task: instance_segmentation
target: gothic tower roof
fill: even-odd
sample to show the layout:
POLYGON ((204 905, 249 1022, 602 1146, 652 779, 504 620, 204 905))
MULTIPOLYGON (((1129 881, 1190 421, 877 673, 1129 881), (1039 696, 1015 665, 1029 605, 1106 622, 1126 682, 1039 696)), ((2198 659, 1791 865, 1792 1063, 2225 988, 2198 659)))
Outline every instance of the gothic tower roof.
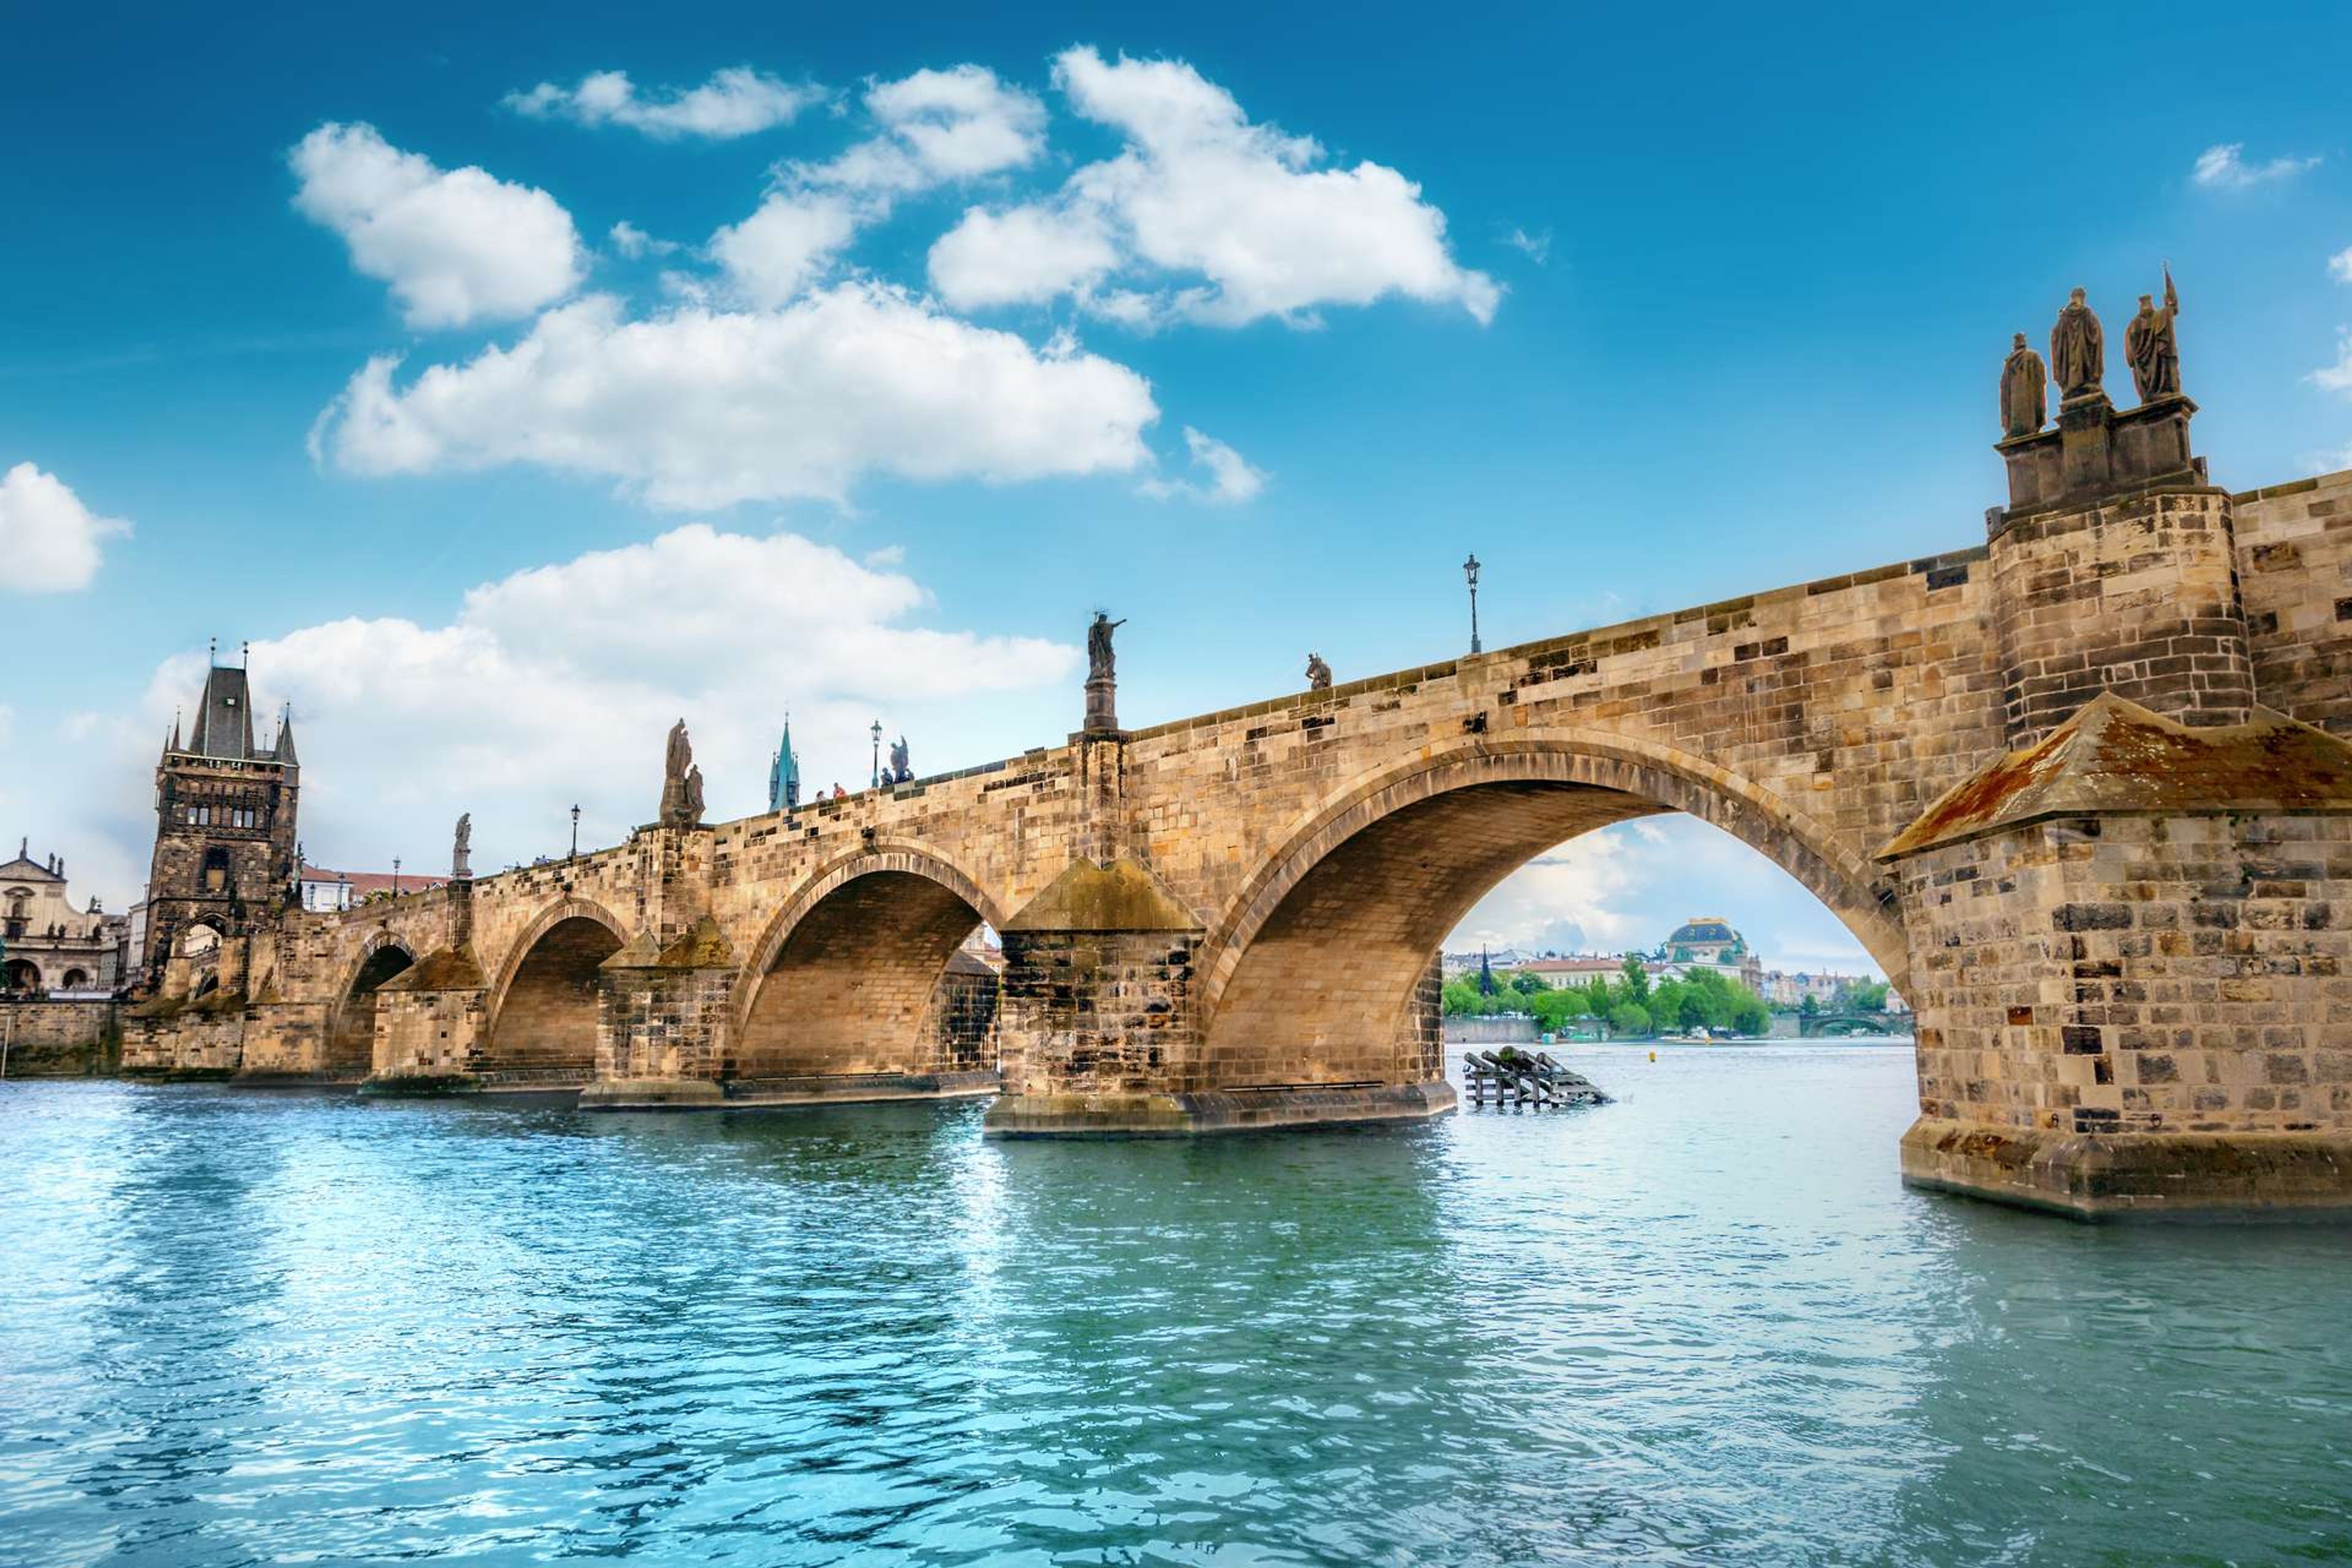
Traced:
POLYGON ((243 761, 257 757, 254 737, 247 676, 246 670, 215 666, 209 670, 194 727, 189 733, 185 750, 202 756, 243 761))

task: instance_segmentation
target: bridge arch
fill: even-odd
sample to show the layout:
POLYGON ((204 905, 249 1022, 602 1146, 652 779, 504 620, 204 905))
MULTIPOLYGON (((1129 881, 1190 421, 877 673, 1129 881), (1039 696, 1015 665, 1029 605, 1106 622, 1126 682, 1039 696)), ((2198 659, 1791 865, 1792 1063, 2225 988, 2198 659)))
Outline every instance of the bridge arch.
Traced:
POLYGON ((884 840, 835 859, 808 876, 765 926, 738 977, 724 1076, 744 1078, 918 1071, 994 1066, 991 1044, 948 1017, 940 1005, 942 980, 959 947, 983 923, 1000 928, 1004 917, 995 900, 950 860, 919 843, 884 840))
POLYGON ((513 942, 488 997, 478 1064, 486 1069, 546 1068, 593 1069, 595 1062, 598 1016, 597 982, 599 966, 625 943, 627 932, 619 919, 595 901, 571 896, 543 910, 513 942))
POLYGON ((1855 850, 1779 795, 1726 768, 1665 745, 1601 731, 1559 727, 1498 739, 1465 739, 1370 774, 1297 823, 1229 901, 1204 939, 1199 960, 1201 1030, 1196 1088, 1280 1082, 1402 1081, 1430 1076, 1437 1043, 1431 1037, 1434 960, 1440 943, 1481 897, 1539 853, 1596 826, 1674 810, 1695 816, 1738 837, 1794 877, 1837 915, 1900 989, 1907 957, 1892 886, 1855 850))
POLYGON ((384 983, 414 965, 417 957, 406 941, 380 927, 367 938, 335 993, 326 1042, 326 1068, 331 1073, 365 1072, 373 1068, 377 993, 384 983))

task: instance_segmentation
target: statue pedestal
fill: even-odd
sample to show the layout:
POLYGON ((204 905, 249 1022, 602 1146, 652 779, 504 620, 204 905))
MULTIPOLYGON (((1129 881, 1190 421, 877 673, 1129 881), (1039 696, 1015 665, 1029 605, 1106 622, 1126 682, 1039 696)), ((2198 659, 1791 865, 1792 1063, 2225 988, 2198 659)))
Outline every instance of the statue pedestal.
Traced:
POLYGON ((2041 511, 2127 496, 2156 488, 2203 487, 2208 483, 2203 462, 2191 454, 2188 426, 2198 406, 2182 395, 2161 397, 2132 409, 2117 412, 2102 392, 2070 398, 2060 407, 2056 427, 1996 443, 2008 468, 2010 507, 1991 516, 1990 531, 1996 536, 2017 519, 2041 511))
POLYGON ((1118 728, 1115 704, 1116 682, 1112 678, 1097 677, 1087 679, 1085 687, 1086 701, 1084 729, 1087 732, 1116 731, 1118 728))

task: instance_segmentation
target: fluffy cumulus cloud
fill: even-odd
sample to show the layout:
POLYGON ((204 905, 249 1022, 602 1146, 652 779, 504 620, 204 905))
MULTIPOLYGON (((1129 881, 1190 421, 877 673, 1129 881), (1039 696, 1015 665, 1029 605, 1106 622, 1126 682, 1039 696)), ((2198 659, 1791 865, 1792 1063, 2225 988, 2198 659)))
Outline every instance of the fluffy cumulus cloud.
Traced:
POLYGON ((931 286, 951 307, 967 310, 1045 302, 1066 293, 1090 297, 1121 261, 1109 225, 1103 215, 1087 206, 1026 205, 998 212, 971 207, 957 226, 933 245, 927 260, 931 286))
POLYGON ((370 125, 328 123, 312 132, 292 151, 290 162, 299 183, 294 204, 305 216, 341 236, 360 273, 389 283, 413 327, 437 328, 526 314, 570 294, 580 279, 582 247, 570 214, 544 191, 499 180, 476 166, 445 171, 422 155, 395 149, 370 125))
POLYGON ((2265 163, 2249 163, 2242 159, 2243 142, 2213 145, 2199 155, 2192 171, 2192 181, 2201 188, 2241 189, 2287 179, 2321 163, 2320 157, 2276 157, 2265 163))
POLYGON ((656 507, 686 509, 798 497, 842 499, 857 476, 877 471, 919 479, 1009 480, 1134 469, 1150 463, 1142 432, 1158 416, 1149 384, 1130 369, 1074 349, 1038 350, 1013 334, 977 327, 882 285, 848 283, 804 297, 781 310, 726 312, 696 306, 632 321, 615 299, 597 294, 544 315, 520 342, 396 383, 394 360, 378 357, 357 374, 313 433, 315 448, 347 471, 363 474, 418 473, 522 463, 617 479, 656 507))
POLYGON ((792 164, 791 176, 801 184, 886 194, 903 194, 1017 168, 1034 162, 1044 151, 1045 107, 1032 95, 1004 82, 987 68, 966 63, 946 70, 925 68, 903 79, 875 84, 864 95, 864 103, 880 132, 826 163, 792 164))
POLYGON ((1152 296, 1130 288, 1114 295, 1108 315, 1239 325, 1270 316, 1307 323, 1325 306, 1362 306, 1393 295, 1458 307, 1484 323, 1496 310, 1501 290, 1486 274, 1461 267, 1450 253, 1444 217, 1401 172, 1367 160, 1350 168, 1328 168, 1318 143, 1252 122, 1230 94, 1180 60, 1107 59, 1085 46, 1059 56, 1054 79, 1077 114, 1120 132, 1128 146, 1118 157, 1077 170, 1054 203, 1020 205, 1009 212, 971 212, 932 252, 932 280, 950 302, 975 306, 1068 291, 1086 302, 1099 269, 1073 270, 1066 247, 1039 244, 1040 236, 1075 233, 1074 213, 1090 214, 1133 264, 1154 272, 1162 284, 1152 296))
POLYGON ((715 141, 738 138, 789 123, 803 110, 829 97, 824 89, 810 84, 793 84, 743 66, 719 70, 699 87, 642 95, 625 71, 609 70, 592 73, 569 89, 549 82, 507 96, 506 106, 530 118, 566 118, 586 125, 617 124, 661 140, 693 136, 715 141))
POLYGON ((2335 364, 2320 368, 2312 374, 2311 380, 2324 390, 2352 396, 2352 329, 2339 334, 2337 348, 2337 360, 2335 364))
POLYGON ((2352 247, 2329 258, 2328 267, 2331 275, 2340 281, 2352 283, 2352 247))
POLYGON ((1182 430, 1191 463, 1202 477, 1195 480, 1148 479, 1139 487, 1141 493, 1158 500, 1182 498, 1211 504, 1236 504, 1255 499, 1264 489, 1266 476, 1250 464, 1230 446, 1188 426, 1182 430))
POLYGON ((0 476, 0 590, 29 595, 76 591, 87 587, 100 570, 103 541, 130 533, 129 523, 92 513, 65 482, 28 462, 20 462, 0 476))
MULTIPOLYGON (((915 580, 793 534, 751 535, 694 523, 638 544, 524 571, 475 588, 443 624, 385 617, 328 620, 252 644, 249 660, 262 707, 291 702, 305 766, 302 831, 314 861, 356 869, 436 865, 460 810, 475 816, 478 869, 563 851, 571 804, 583 805, 583 841, 610 844, 651 816, 658 796, 663 736, 673 720, 687 719, 716 819, 764 811, 768 759, 788 707, 808 786, 864 782, 867 725, 878 711, 914 741, 919 767, 940 769, 992 756, 950 752, 999 738, 950 738, 974 697, 1073 689, 1078 650, 1067 645, 919 626, 930 597, 915 580)), ((150 760, 157 734, 203 682, 201 653, 176 657, 157 669, 136 720, 115 725, 123 754, 150 760)), ((134 842, 144 798, 115 803, 119 836, 134 842)))
POLYGON ((727 275, 737 296, 755 306, 767 309, 782 305, 811 285, 856 235, 860 217, 850 201, 833 193, 779 194, 771 194, 752 216, 735 226, 719 228, 712 237, 709 251, 727 275))

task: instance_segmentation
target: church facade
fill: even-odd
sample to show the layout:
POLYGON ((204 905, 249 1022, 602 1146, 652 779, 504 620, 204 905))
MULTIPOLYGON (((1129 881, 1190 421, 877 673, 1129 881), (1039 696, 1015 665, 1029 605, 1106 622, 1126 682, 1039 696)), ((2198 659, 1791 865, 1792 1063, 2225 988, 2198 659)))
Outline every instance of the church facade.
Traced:
POLYGON ((28 841, 21 840, 17 856, 0 866, 0 990, 14 994, 111 992, 125 980, 128 917, 105 914, 95 898, 79 909, 70 900, 63 860, 55 855, 37 859, 30 854, 28 841))

